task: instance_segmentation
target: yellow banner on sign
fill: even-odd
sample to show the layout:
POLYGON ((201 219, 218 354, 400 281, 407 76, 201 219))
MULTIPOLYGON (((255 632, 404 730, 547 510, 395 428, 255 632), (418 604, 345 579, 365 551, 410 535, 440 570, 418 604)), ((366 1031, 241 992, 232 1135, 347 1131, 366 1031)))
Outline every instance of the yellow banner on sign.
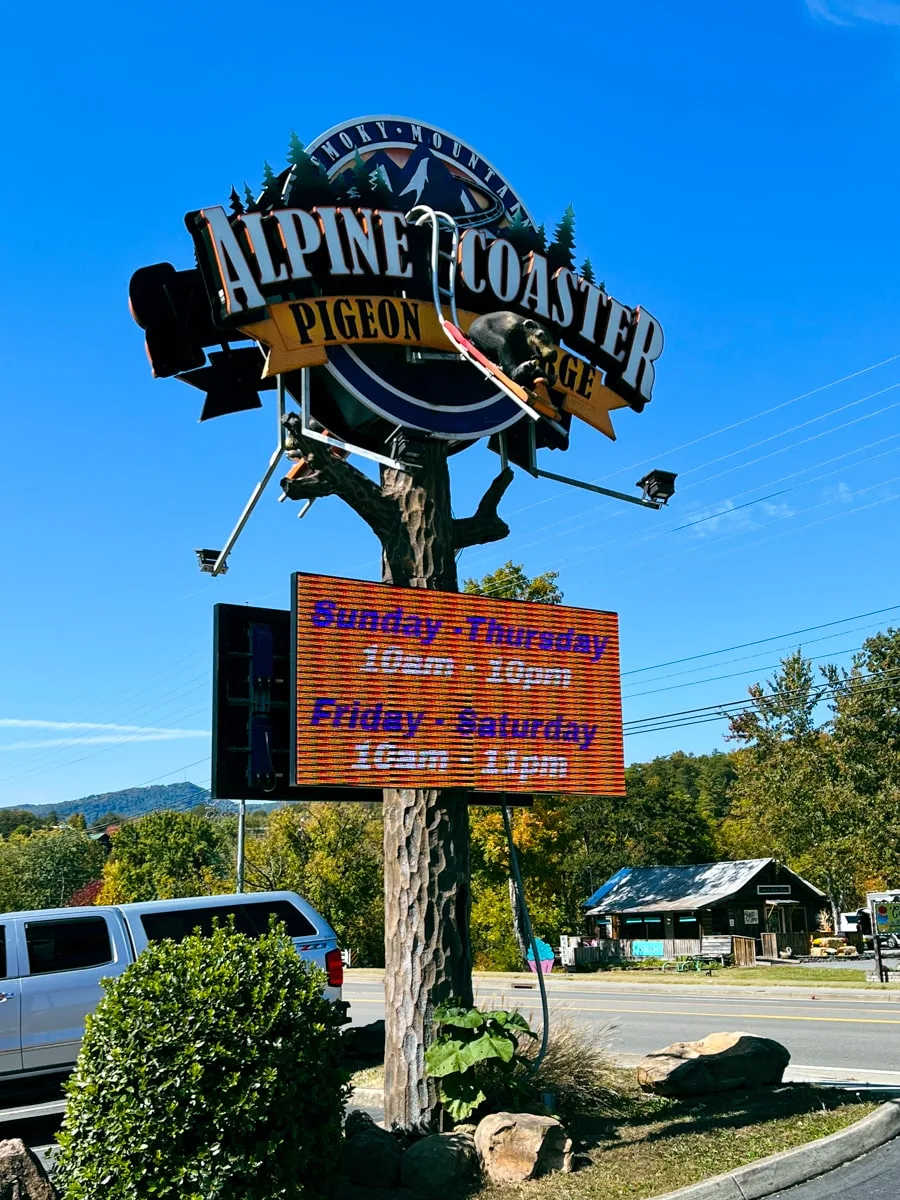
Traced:
MULTIPOLYGON (((264 376, 269 377, 301 368, 325 365, 329 347, 343 345, 390 345, 447 351, 451 346, 431 302, 387 296, 328 296, 276 303, 269 307, 267 319, 242 327, 242 331, 269 349, 264 376)), ((608 412, 626 406, 626 402, 602 383, 602 373, 580 358, 558 348, 556 361, 559 380, 549 398, 559 404, 558 392, 564 393, 563 408, 614 440, 616 438, 608 412)), ((476 318, 475 313, 459 312, 459 324, 464 333, 476 318)), ((539 394, 539 409, 550 415, 558 415, 539 394)))

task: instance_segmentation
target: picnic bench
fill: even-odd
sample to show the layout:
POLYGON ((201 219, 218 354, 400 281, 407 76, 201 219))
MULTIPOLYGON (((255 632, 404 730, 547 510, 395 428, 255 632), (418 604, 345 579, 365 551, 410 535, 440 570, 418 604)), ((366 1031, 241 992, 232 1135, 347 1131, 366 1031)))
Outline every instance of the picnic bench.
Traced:
POLYGON ((701 952, 681 956, 663 965, 663 970, 672 969, 680 973, 694 971, 698 972, 704 971, 711 976, 714 963, 720 963, 723 967, 733 960, 730 936, 714 937, 704 937, 702 944, 701 952))

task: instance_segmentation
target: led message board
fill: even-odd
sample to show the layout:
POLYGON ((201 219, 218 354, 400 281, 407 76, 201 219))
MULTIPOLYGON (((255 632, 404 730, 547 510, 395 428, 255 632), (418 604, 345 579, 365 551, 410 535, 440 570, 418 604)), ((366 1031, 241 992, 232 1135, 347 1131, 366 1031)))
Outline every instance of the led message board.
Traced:
POLYGON ((625 793, 617 616, 613 613, 404 588, 298 573, 293 579, 293 786, 455 787, 487 792, 621 795, 625 793))

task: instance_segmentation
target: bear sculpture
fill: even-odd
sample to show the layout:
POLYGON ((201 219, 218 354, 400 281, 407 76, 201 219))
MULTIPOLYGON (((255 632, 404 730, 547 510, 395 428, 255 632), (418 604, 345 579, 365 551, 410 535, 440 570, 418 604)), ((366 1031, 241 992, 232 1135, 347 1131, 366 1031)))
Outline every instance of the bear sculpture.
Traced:
POLYGON ((499 311, 478 317, 472 322, 467 335, 469 341, 486 357, 496 364, 513 381, 526 387, 540 381, 552 388, 557 381, 555 366, 557 350, 547 331, 537 322, 529 318, 523 318, 509 311, 499 311))

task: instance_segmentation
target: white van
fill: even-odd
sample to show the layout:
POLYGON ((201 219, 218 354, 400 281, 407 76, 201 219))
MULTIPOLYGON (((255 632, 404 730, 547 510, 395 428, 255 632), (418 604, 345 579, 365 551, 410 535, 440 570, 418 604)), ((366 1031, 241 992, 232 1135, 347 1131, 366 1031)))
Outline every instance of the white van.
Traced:
POLYGON ((344 969, 335 933, 322 916, 295 892, 279 891, 179 899, 103 907, 82 907, 0 914, 0 1078, 11 1079, 72 1069, 79 1053, 86 1015, 95 1009, 102 995, 101 979, 120 974, 150 942, 168 938, 179 941, 196 931, 208 936, 215 922, 233 917, 236 931, 258 937, 268 931, 271 916, 283 922, 299 955, 322 969, 327 975, 326 997, 340 1003, 344 969))

